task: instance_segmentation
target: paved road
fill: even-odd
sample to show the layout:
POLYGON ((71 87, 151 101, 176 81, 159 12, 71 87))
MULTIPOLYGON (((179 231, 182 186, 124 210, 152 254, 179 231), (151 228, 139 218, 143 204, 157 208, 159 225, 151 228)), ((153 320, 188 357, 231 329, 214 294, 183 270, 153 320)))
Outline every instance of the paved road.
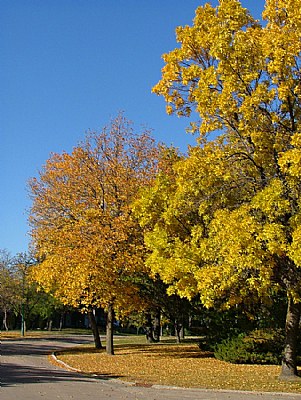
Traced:
POLYGON ((1 360, 0 373, 1 381, 0 400, 53 400, 57 399, 66 400, 100 400, 104 399, 117 400, 195 400, 301 400, 301 395, 270 394, 221 391, 194 390, 159 387, 154 386, 150 388, 144 387, 132 386, 113 379, 107 380, 68 371, 50 364, 47 357, 52 351, 69 347, 77 344, 90 342, 91 338, 87 336, 65 338, 61 337, 46 339, 3 340, 1 346, 1 360))

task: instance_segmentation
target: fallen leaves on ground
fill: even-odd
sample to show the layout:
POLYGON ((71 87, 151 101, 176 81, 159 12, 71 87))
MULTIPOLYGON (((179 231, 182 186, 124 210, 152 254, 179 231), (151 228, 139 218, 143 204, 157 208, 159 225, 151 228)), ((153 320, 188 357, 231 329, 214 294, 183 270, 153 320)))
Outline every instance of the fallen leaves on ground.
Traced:
POLYGON ((115 345, 115 356, 106 355, 105 350, 98 351, 91 347, 81 347, 64 352, 58 353, 58 359, 83 372, 96 374, 106 378, 118 378, 142 385, 155 384, 179 386, 183 387, 246 390, 265 391, 277 391, 301 393, 301 384, 294 382, 282 382, 278 380, 280 366, 240 365, 236 365, 217 360, 210 353, 201 351, 196 344, 172 344, 161 343, 157 344, 120 344, 115 345))

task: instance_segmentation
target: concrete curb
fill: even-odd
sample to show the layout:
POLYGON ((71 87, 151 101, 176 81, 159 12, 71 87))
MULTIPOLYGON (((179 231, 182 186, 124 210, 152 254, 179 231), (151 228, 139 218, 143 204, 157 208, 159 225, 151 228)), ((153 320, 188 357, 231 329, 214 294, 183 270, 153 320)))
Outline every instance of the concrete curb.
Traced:
POLYGON ((74 371, 72 372, 84 373, 81 370, 74 368, 70 366, 64 362, 58 359, 56 355, 56 352, 53 352, 50 356, 53 360, 63 368, 67 370, 74 371))
POLYGON ((193 390, 201 392, 209 392, 231 394, 231 393, 242 394, 253 394, 262 396, 267 395, 289 397, 287 396, 292 396, 296 397, 297 396, 301 398, 301 394, 297 393, 275 392, 265 392, 251 391, 233 390, 227 389, 229 390, 223 389, 214 389, 192 388, 186 388, 173 386, 159 385, 153 385, 151 387, 156 389, 160 389, 181 390, 193 390))
MULTIPOLYGON (((190 388, 155 384, 147 386, 154 389, 177 390, 190 390, 207 393, 213 393, 211 392, 229 394, 233 393, 240 394, 238 393, 245 394, 253 394, 263 396, 267 394, 274 396, 282 396, 286 398, 290 396, 299 397, 301 398, 301 394, 297 393, 277 392, 269 392, 247 391, 236 390, 214 389, 190 388)), ((78 369, 74 368, 70 366, 66 363, 58 359, 55 351, 50 355, 56 363, 58 363, 61 367, 71 371, 94 377, 102 378, 100 375, 89 373, 84 372, 78 369)), ((114 378, 109 380, 122 384, 130 386, 138 386, 140 385, 136 382, 123 381, 119 379, 114 378)))
MULTIPOLYGON (((50 356, 53 360, 63 368, 67 370, 81 374, 92 377, 96 377, 101 379, 105 379, 102 376, 97 374, 85 372, 81 370, 75 368, 62 361, 57 358, 56 352, 53 352, 50 356)), ((130 386, 135 386, 136 384, 136 382, 123 381, 119 379, 113 378, 109 380, 112 381, 113 381, 130 386)))

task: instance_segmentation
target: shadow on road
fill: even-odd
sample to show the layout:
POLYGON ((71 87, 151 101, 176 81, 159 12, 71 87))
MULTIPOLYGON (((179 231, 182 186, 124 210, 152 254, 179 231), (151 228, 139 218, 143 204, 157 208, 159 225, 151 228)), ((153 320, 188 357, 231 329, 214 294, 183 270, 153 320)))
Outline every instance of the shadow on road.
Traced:
POLYGON ((78 376, 74 373, 62 370, 52 370, 30 366, 21 366, 16 364, 10 363, 6 363, 0 366, 1 386, 3 387, 10 386, 18 384, 35 383, 43 383, 43 382, 79 380, 83 381, 88 380, 82 376, 78 376))
POLYGON ((99 378, 108 380, 118 378, 122 376, 110 375, 103 375, 93 377, 75 372, 62 369, 49 364, 46 356, 55 351, 71 348, 80 344, 86 343, 91 344, 91 337, 57 337, 49 339, 35 339, 3 340, 1 344, 0 382, 2 387, 22 385, 29 383, 46 383, 67 381, 82 382, 91 382, 91 380, 99 378))
POLYGON ((69 347, 76 346, 82 344, 88 344, 92 343, 90 338, 85 339, 81 338, 63 337, 57 338, 51 338, 51 344, 48 343, 50 339, 26 339, 26 338, 15 340, 3 340, 1 344, 1 356, 20 355, 31 355, 35 356, 40 355, 46 355, 56 350, 60 350, 65 349, 69 347))
MULTIPOLYGON (((91 377, 76 373, 58 369, 53 369, 42 368, 30 366, 21 366, 16 364, 10 363, 6 363, 0 366, 0 376, 5 378, 1 378, 1 387, 5 387, 18 385, 22 385, 30 383, 42 383, 61 382, 65 381, 84 382, 91 382, 91 377)), ((102 375, 93 378, 106 379, 106 380, 119 378, 122 376, 112 375, 102 375)))

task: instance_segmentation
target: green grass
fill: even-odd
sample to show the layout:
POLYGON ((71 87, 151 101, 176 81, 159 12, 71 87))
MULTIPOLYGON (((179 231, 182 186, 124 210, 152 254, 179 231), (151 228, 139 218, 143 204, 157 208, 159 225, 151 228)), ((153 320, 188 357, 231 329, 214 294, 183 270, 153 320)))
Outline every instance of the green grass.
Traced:
MULTIPOLYGON (((30 330, 26 331, 24 336, 29 338, 50 337, 61 336, 61 335, 65 336, 74 335, 89 335, 93 336, 90 329, 77 329, 65 328, 67 329, 58 330, 54 329, 50 331, 46 330, 30 330)), ((19 330, 11 330, 7 331, 4 330, 0 331, 1 337, 3 339, 8 338, 13 338, 22 337, 21 335, 21 331, 19 330)))

